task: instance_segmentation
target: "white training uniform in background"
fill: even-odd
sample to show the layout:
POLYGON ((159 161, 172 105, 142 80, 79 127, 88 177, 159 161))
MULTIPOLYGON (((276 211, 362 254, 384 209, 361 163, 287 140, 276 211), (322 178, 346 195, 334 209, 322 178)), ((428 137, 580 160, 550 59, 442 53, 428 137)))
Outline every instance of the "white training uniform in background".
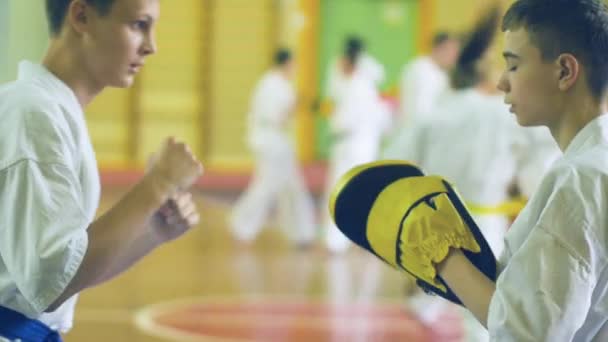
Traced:
POLYGON ((378 89, 385 80, 385 70, 381 63, 373 57, 367 53, 363 53, 357 61, 357 70, 366 78, 372 82, 378 89))
MULTIPOLYGON (((375 58, 368 54, 364 53, 357 60, 355 69, 368 80, 372 82, 378 89, 383 82, 385 79, 385 71, 383 66, 375 58)), ((327 84, 327 97, 335 103, 337 102, 345 88, 345 83, 348 78, 343 72, 337 60, 331 66, 328 73, 327 84)))
MULTIPOLYGON (((495 207, 508 200, 508 188, 515 181, 524 194, 532 194, 549 166, 559 155, 559 150, 546 128, 523 128, 518 125, 513 115, 509 113, 501 97, 486 95, 474 89, 450 91, 442 98, 426 120, 420 120, 409 141, 408 150, 404 150, 404 158, 412 159, 420 165, 426 173, 440 175, 453 184, 466 203, 479 207, 495 207)), ((473 217, 497 258, 502 254, 504 246, 504 237, 509 223, 508 218, 502 214, 477 214, 473 211, 473 217)), ((487 332, 476 322, 477 328, 468 327, 469 332, 477 335, 469 341, 487 341, 487 332)), ((427 310, 432 304, 425 303, 419 310, 427 310)))
POLYGON ((65 333, 71 328, 77 296, 73 296, 52 313, 43 313, 65 289, 77 271, 87 250, 88 240, 87 229, 93 220, 99 203, 100 189, 98 170, 81 106, 72 90, 43 67, 29 62, 22 62, 19 67, 18 80, 0 87, 0 124, 2 130, 0 144, 0 305, 22 313, 31 318, 38 319, 54 330, 65 333))
POLYGON ((428 56, 423 56, 415 59, 404 67, 401 80, 400 89, 400 100, 398 116, 395 128, 390 134, 390 138, 382 153, 384 158, 391 159, 397 158, 401 153, 402 149, 407 148, 406 144, 409 139, 410 129, 419 119, 423 119, 427 117, 442 95, 449 90, 449 81, 447 73, 442 69, 428 56))
POLYGON ((505 250, 499 261, 499 274, 495 292, 490 303, 487 322, 492 341, 573 341, 578 342, 605 341, 608 322, 608 191, 608 114, 604 114, 587 124, 574 138, 566 148, 562 157, 554 163, 525 208, 520 214, 507 233, 505 250))
MULTIPOLYGON (((330 119, 330 128, 332 136, 332 141, 325 199, 329 199, 329 193, 340 177, 353 167, 360 164, 376 160, 378 156, 382 135, 390 124, 390 116, 387 105, 382 102, 378 89, 379 77, 384 73, 378 71, 381 65, 371 60, 365 63, 358 63, 353 73, 349 76, 341 75, 339 86, 333 89, 335 98, 335 109, 330 119)), ((329 217, 327 210, 325 210, 326 245, 333 252, 344 252, 350 244, 348 240, 338 229, 329 217)))
POLYGON ((255 157, 255 172, 247 190, 237 202, 231 216, 230 225, 235 237, 242 241, 251 241, 256 237, 269 215, 272 205, 276 203, 282 227, 288 229, 292 240, 297 243, 309 243, 315 238, 315 218, 314 205, 298 166, 296 155, 288 131, 288 123, 296 103, 296 94, 290 81, 279 71, 273 70, 265 74, 255 88, 248 118, 248 143, 255 157))
MULTIPOLYGON (((427 120, 422 120, 415 136, 417 141, 410 146, 419 145, 411 153, 419 153, 416 157, 425 171, 430 174, 438 174, 454 184, 459 193, 468 204, 484 207, 495 207, 508 200, 508 189, 514 181, 525 194, 532 194, 550 164, 560 153, 547 128, 523 128, 519 126, 500 96, 490 96, 473 89, 449 92, 436 106, 427 120), (536 170, 521 175, 520 170, 536 170)), ((473 216, 489 243, 496 257, 500 256, 503 248, 503 238, 508 225, 508 218, 503 215, 489 214, 477 215, 473 211, 473 216)))
POLYGON ((400 87, 400 114, 402 121, 410 119, 415 115, 425 116, 432 110, 441 94, 449 89, 449 82, 447 73, 442 69, 428 56, 423 56, 415 59, 406 66, 403 71, 400 87))

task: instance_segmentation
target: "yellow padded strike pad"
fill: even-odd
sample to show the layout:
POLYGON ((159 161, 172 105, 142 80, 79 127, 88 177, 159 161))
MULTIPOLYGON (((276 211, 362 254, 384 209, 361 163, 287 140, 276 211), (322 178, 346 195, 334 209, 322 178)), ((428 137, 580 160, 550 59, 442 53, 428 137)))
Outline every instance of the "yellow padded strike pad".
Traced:
POLYGON ((434 265, 444 260, 451 248, 460 248, 470 261, 491 280, 496 281, 496 261, 486 241, 460 198, 450 183, 438 176, 427 176, 415 165, 402 161, 382 161, 365 164, 354 168, 344 175, 335 186, 330 198, 330 212, 339 229, 352 241, 380 258, 395 268, 406 271, 418 279, 417 284, 428 292, 432 292, 458 304, 462 303, 437 274, 434 265))

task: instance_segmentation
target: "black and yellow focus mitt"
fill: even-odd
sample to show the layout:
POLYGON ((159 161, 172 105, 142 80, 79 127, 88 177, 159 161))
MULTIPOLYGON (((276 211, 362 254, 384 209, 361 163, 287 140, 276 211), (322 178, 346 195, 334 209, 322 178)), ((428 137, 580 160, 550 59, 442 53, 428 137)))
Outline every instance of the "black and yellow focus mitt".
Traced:
POLYGON ((367 250, 395 268, 408 272, 417 279, 417 285, 427 292, 432 292, 452 302, 463 305, 458 298, 436 272, 435 265, 444 260, 451 248, 460 248, 471 263, 495 283, 497 275, 495 258, 488 244, 457 193, 450 183, 438 176, 427 176, 415 165, 401 161, 381 161, 365 164, 354 168, 340 178, 332 191, 329 210, 338 228, 354 243, 367 250))

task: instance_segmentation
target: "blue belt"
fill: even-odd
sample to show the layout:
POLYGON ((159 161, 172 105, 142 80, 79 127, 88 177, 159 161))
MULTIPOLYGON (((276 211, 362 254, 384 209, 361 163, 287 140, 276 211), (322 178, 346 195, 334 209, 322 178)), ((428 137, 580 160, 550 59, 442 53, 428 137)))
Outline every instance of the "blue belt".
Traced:
POLYGON ((18 339, 24 342, 61 342, 62 340, 60 335, 56 332, 37 320, 31 319, 20 313, 0 306, 0 336, 13 340, 18 339))

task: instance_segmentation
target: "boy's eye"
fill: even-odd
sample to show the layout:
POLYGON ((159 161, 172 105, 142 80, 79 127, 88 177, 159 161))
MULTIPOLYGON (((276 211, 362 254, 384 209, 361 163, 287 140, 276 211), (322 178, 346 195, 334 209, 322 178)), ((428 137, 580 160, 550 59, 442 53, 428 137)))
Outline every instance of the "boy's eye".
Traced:
POLYGON ((508 68, 508 71, 512 72, 517 70, 517 66, 512 66, 508 68))
POLYGON ((139 20, 132 23, 132 27, 138 30, 140 30, 144 31, 148 29, 148 25, 149 26, 147 21, 139 20))

